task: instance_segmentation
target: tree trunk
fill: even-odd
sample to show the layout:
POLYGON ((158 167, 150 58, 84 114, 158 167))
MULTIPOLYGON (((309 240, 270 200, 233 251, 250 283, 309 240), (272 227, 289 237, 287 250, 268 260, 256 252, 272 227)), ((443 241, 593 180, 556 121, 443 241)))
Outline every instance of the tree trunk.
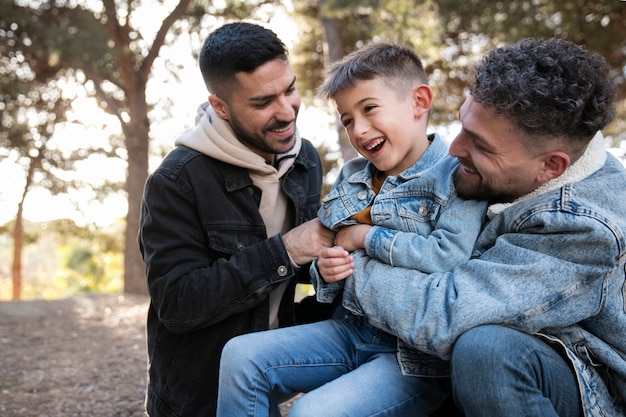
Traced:
MULTIPOLYGON (((126 220, 125 245, 124 256, 124 293, 147 295, 147 290, 145 278, 145 265, 141 257, 138 246, 137 239, 139 230, 140 214, 140 208, 143 189, 144 184, 147 177, 147 158, 137 153, 134 158, 133 163, 129 162, 128 175, 126 186, 128 194, 128 212, 126 220)), ((129 148, 129 161, 131 158, 131 153, 129 148)))
POLYGON ((12 264, 12 300, 18 300, 21 298, 22 280, 22 255, 24 243, 23 222, 23 198, 19 204, 14 226, 13 237, 13 246, 14 248, 12 264))
POLYGON ((140 255, 137 240, 139 229, 142 194, 145 182, 148 175, 149 127, 148 110, 145 98, 145 85, 136 84, 136 91, 128 91, 130 116, 132 121, 127 125, 127 134, 125 135, 126 147, 128 154, 128 167, 126 185, 128 197, 128 212, 126 222, 124 268, 124 293, 147 295, 147 289, 145 277, 145 265, 140 255))
POLYGON ((163 21, 148 52, 138 69, 135 64, 141 60, 134 56, 129 47, 131 41, 128 29, 116 20, 116 3, 112 0, 106 0, 104 4, 108 15, 107 27, 117 49, 120 74, 124 82, 124 90, 130 118, 127 124, 118 112, 124 135, 128 158, 128 167, 126 183, 126 190, 128 194, 128 210, 126 222, 124 262, 124 292, 134 294, 147 294, 145 275, 145 265, 140 255, 137 240, 139 229, 141 202, 144 185, 148 175, 149 143, 150 122, 148 116, 148 106, 146 102, 146 85, 153 64, 170 28, 174 22, 183 16, 192 0, 180 0, 176 6, 163 21))
POLYGON ((30 162, 26 177, 24 188, 20 202, 18 204, 18 208, 15 219, 15 223, 13 233, 13 247, 14 247, 12 263, 12 299, 17 300, 21 299, 22 285, 22 257, 24 244, 23 211, 24 202, 31 186, 36 168, 40 166, 43 158, 43 151, 40 147, 36 156, 30 158, 30 162))

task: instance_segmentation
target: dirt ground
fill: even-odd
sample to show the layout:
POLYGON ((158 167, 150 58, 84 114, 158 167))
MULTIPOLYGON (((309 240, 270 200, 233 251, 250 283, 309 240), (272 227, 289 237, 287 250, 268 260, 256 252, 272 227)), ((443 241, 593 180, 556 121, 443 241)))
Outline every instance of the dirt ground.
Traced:
POLYGON ((143 416, 143 400, 146 383, 145 319, 147 308, 147 299, 143 297, 96 295, 81 295, 62 300, 6 302, 0 302, 0 416, 69 416, 143 416))
MULTIPOLYGON (((144 416, 143 404, 146 384, 146 351, 145 322, 148 300, 145 296, 79 295, 64 300, 38 301, 0 302, 0 416, 75 417, 133 417, 144 416)), ((285 403, 281 407, 284 416, 288 413, 291 404, 285 403)))

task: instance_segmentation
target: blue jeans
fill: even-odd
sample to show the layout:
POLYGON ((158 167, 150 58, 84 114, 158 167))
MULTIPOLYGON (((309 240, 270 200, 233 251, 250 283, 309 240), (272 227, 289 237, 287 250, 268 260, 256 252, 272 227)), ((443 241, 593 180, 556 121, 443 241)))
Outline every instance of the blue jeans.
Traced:
POLYGON ((504 416, 527 417, 582 417, 581 401, 575 376, 568 363, 553 345, 548 344, 539 338, 507 327, 492 325, 486 325, 474 328, 461 335, 454 347, 452 361, 452 382, 454 401, 467 417, 493 417, 504 416))
POLYGON ((427 416, 429 410, 435 409, 450 393, 449 380, 403 376, 396 361, 397 338, 374 328, 364 319, 348 315, 341 319, 336 319, 298 326, 244 335, 234 338, 225 345, 221 360, 217 417, 280 416, 278 404, 300 392, 308 393, 295 403, 290 412, 291 417, 348 416, 352 417, 371 416, 427 416))

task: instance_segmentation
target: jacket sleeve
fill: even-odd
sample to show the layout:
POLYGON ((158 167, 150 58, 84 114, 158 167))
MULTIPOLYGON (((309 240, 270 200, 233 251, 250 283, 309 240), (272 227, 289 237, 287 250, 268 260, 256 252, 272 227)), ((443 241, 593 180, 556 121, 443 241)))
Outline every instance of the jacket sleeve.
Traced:
MULTIPOLYGON (((260 303, 276 285, 293 277, 295 273, 280 236, 266 238, 262 222, 228 221, 203 224, 199 210, 235 210, 236 203, 231 207, 216 194, 211 206, 198 206, 197 199, 188 187, 189 182, 178 182, 166 175, 153 174, 146 184, 142 209, 141 227, 139 241, 147 268, 148 289, 155 309, 161 322, 172 332, 182 333, 209 326, 260 303)), ((227 219, 238 219, 232 213, 227 219)), ((239 211, 246 208, 239 206, 239 211)))
POLYGON ((485 215, 486 203, 482 201, 461 199, 454 193, 447 205, 442 208, 441 212, 434 225, 432 232, 427 235, 406 231, 395 230, 379 226, 373 226, 368 232, 365 239, 365 248, 369 256, 391 265, 414 269, 427 273, 449 271, 470 257, 477 237, 481 229, 485 215))
POLYGON ((346 280, 344 303, 353 312, 366 315, 375 326, 394 334, 420 350, 448 360, 454 342, 466 330, 482 324, 503 324, 531 333, 550 327, 566 327, 597 314, 603 301, 604 279, 615 266, 620 251, 614 234, 602 221, 581 215, 547 210, 538 211, 520 223, 519 229, 503 231, 493 220, 478 239, 485 238, 492 244, 484 245, 486 249, 451 272, 426 274, 413 270, 390 266, 365 256, 355 257, 355 274, 359 279, 346 280))

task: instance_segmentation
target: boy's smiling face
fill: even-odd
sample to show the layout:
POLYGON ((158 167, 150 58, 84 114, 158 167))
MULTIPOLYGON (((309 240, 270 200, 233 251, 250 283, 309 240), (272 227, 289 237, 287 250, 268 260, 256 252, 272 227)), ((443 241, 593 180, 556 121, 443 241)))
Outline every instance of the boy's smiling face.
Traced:
POLYGON ((404 94, 400 94, 379 78, 371 80, 358 80, 353 87, 339 91, 334 97, 341 121, 349 137, 352 146, 364 157, 373 163, 377 169, 390 175, 397 175, 414 164, 422 156, 429 144, 426 134, 426 120, 430 106, 432 94, 427 86, 421 85, 404 94), (428 90, 428 99, 424 100, 424 89, 428 90))

